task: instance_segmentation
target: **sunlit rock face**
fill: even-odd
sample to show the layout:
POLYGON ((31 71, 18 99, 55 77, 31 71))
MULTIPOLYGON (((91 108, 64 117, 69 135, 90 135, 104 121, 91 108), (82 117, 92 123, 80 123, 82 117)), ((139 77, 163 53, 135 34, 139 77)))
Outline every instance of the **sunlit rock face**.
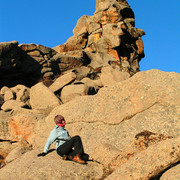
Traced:
POLYGON ((125 0, 96 0, 96 10, 93 16, 84 15, 78 20, 73 32, 74 35, 68 39, 66 43, 52 48, 37 44, 21 44, 19 45, 17 41, 5 42, 0 43, 0 87, 6 86, 10 87, 20 84, 30 87, 41 81, 45 81, 46 84, 50 85, 52 80, 62 75, 67 71, 72 70, 76 71, 77 77, 79 77, 78 73, 84 71, 84 67, 88 67, 87 77, 93 80, 99 79, 102 67, 109 66, 119 71, 127 73, 131 76, 139 71, 139 62, 144 56, 144 46, 141 38, 145 33, 143 30, 135 28, 135 16, 133 11, 125 0))
POLYGON ((139 62, 144 56, 144 46, 141 37, 146 34, 143 30, 135 28, 135 16, 133 11, 130 7, 126 0, 96 0, 96 10, 93 16, 89 16, 85 15, 81 17, 78 21, 76 26, 73 31, 74 36, 68 39, 66 43, 53 48, 58 52, 66 54, 75 54, 79 51, 84 51, 90 59, 89 67, 90 66, 94 69, 101 66, 105 66, 109 64, 113 66, 117 66, 121 72, 127 72, 132 75, 139 71, 139 62))

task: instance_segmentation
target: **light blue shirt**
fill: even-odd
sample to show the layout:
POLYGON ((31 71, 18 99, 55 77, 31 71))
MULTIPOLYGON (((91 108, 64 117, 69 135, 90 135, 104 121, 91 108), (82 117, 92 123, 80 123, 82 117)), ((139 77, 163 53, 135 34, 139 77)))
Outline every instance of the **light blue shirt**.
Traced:
POLYGON ((66 129, 63 128, 65 127, 61 127, 57 125, 55 125, 55 128, 51 131, 46 143, 44 148, 44 152, 47 153, 52 143, 55 142, 56 149, 61 145, 65 143, 67 139, 68 140, 70 140, 71 139, 66 129), (59 139, 65 139, 63 140, 57 140, 59 139))

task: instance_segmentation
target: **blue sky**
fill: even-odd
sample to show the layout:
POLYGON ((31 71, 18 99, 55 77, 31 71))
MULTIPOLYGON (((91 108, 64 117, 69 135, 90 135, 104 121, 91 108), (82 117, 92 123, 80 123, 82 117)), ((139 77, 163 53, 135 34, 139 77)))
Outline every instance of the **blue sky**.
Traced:
MULTIPOLYGON (((52 47, 65 43, 67 39, 73 35, 72 31, 75 26, 78 19, 83 15, 93 15, 95 11, 95 0, 70 0, 68 1, 58 0, 0 0, 0 42, 16 40, 20 43, 30 43, 41 44, 45 46, 52 47)), ((146 34, 143 38, 145 49, 145 58, 142 59, 140 63, 140 70, 159 69, 163 71, 171 72, 172 71, 180 73, 180 60, 179 56, 180 50, 180 29, 180 0, 175 0, 171 1, 165 0, 128 0, 128 2, 132 8, 135 14, 136 27, 144 30, 146 34)))

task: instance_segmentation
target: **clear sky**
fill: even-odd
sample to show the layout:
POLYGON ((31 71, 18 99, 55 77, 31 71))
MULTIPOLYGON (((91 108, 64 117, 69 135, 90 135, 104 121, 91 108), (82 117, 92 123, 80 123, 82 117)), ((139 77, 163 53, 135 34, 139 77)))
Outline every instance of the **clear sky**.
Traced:
MULTIPOLYGON (((72 31, 75 26, 78 19, 83 15, 93 15, 95 11, 95 0, 22 0, 0 0, 0 42, 4 42, 9 41, 16 40, 20 43, 30 43, 41 44, 48 47, 53 47, 65 43, 67 39, 73 35, 72 31)), ((140 63, 140 70, 159 69, 163 71, 171 72, 172 71, 180 73, 180 56, 179 58, 180 50, 180 0, 127 0, 135 14, 136 27, 144 30, 146 34, 143 38, 145 49, 145 58, 142 59, 140 63)))

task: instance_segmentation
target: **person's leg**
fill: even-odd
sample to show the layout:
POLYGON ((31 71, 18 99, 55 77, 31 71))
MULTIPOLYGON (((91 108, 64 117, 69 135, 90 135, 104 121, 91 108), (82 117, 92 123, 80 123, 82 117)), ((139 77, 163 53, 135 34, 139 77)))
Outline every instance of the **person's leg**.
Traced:
POLYGON ((80 155, 84 153, 84 150, 82 142, 80 136, 75 136, 72 138, 74 142, 74 153, 76 154, 80 154, 80 155))
POLYGON ((80 136, 75 136, 71 138, 71 139, 67 141, 59 147, 58 146, 57 153, 61 156, 65 155, 63 154, 67 155, 72 156, 72 157, 77 154, 81 154, 80 155, 84 153, 84 150, 82 142, 80 136), (74 148, 74 150, 71 149, 74 148))
POLYGON ((82 164, 85 164, 85 162, 86 161, 82 160, 81 154, 84 154, 84 151, 81 139, 79 136, 75 136, 73 137, 69 140, 64 143, 64 144, 59 147, 58 146, 57 153, 61 156, 62 156, 64 160, 68 160, 67 159, 75 161, 82 164), (72 149, 73 147, 74 149, 74 150, 72 149))
POLYGON ((73 149, 74 144, 73 146, 73 141, 71 140, 66 141, 64 144, 63 144, 57 148, 57 153, 62 157, 64 156, 62 155, 67 155, 69 153, 73 152, 72 147, 73 149))

